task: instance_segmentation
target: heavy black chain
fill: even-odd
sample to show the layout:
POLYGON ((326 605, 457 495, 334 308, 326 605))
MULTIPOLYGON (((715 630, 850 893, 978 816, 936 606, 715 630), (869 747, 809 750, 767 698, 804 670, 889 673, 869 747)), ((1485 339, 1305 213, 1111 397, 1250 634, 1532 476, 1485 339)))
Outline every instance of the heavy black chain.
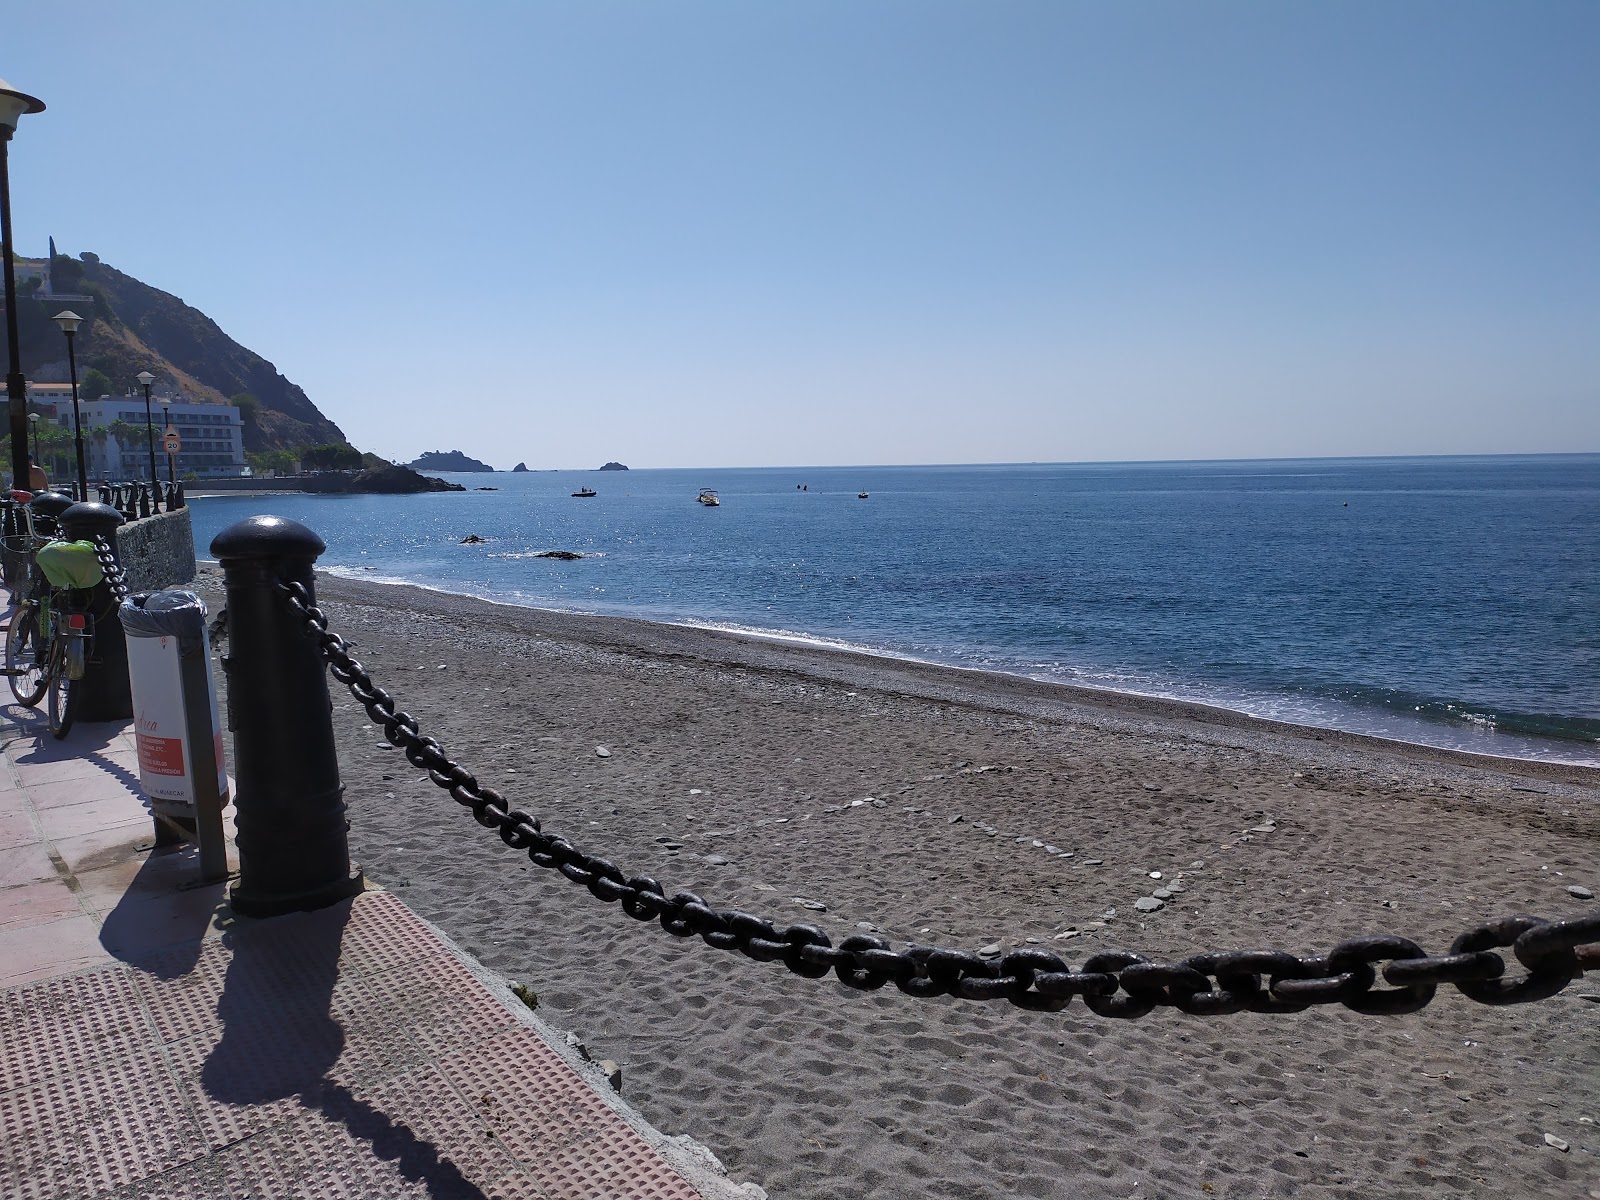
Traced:
POLYGON ((1469 998, 1494 1006, 1549 998, 1600 960, 1600 915, 1563 920, 1516 916, 1485 922, 1459 935, 1447 955, 1431 956, 1408 938, 1377 933, 1341 941, 1327 955, 1303 957, 1271 949, 1198 954, 1174 963, 1153 962, 1133 951, 1111 950, 1090 956, 1078 971, 1047 950, 1017 949, 993 961, 967 951, 910 944, 897 951, 882 937, 852 934, 835 947, 826 933, 813 925, 776 926, 761 916, 712 908, 697 894, 681 890, 668 896, 657 879, 626 875, 613 862, 586 854, 559 835, 544 833, 537 817, 512 808, 505 798, 448 757, 367 673, 297 581, 277 584, 318 644, 334 678, 346 685, 394 746, 513 849, 525 851, 535 865, 553 869, 639 920, 655 920, 676 937, 698 936, 712 947, 740 952, 757 961, 780 961, 797 975, 818 979, 831 971, 848 987, 870 991, 891 983, 909 995, 1007 1001, 1028 1010, 1059 1011, 1077 995, 1099 1016, 1133 1018, 1165 1005, 1197 1016, 1253 1012, 1296 1012, 1334 1002, 1364 1014, 1406 1014, 1428 1005, 1441 983, 1450 983, 1469 998), (1517 980, 1504 980, 1505 962, 1493 949, 1509 947, 1527 973, 1517 980), (1379 968, 1389 988, 1376 989, 1379 968))
POLYGON ((102 535, 96 535, 93 540, 98 560, 101 566, 106 580, 118 604, 126 602, 130 596, 124 569, 118 561, 107 539, 102 535))

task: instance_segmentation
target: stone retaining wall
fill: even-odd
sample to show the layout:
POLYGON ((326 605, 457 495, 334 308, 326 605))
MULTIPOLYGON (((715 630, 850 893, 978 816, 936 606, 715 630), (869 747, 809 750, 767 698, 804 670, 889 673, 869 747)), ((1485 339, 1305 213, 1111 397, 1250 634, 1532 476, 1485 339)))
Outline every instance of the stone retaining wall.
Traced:
POLYGON ((133 592, 152 591, 181 586, 195 580, 197 573, 190 509, 184 508, 168 513, 161 513, 127 523, 117 529, 117 555, 125 569, 128 587, 133 592))

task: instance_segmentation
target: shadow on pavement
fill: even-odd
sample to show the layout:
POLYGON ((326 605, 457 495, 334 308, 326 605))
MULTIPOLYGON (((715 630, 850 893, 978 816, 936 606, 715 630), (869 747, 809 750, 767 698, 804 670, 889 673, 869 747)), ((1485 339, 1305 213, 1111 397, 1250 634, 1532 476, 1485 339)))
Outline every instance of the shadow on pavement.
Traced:
POLYGON ((346 901, 325 909, 262 920, 235 919, 222 940, 232 953, 217 1011, 223 1023, 222 1037, 204 1064, 200 1079, 207 1097, 228 1105, 259 1105, 294 1097, 305 1108, 343 1125, 353 1136, 371 1144, 376 1157, 393 1161, 405 1178, 422 1183, 435 1200, 485 1200, 484 1194, 429 1142, 358 1096, 330 1076, 346 1047, 346 1032, 333 1012, 332 997, 338 978, 341 941, 354 901, 346 901))

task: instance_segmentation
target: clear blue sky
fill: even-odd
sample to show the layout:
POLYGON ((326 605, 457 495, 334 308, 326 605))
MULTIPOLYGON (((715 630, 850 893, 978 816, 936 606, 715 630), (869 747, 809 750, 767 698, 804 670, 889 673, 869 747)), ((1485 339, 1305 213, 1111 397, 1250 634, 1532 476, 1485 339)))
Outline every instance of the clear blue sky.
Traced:
POLYGON ((197 306, 294 380, 360 446, 397 459, 455 447, 500 466, 681 466, 1144 459, 1600 450, 1600 2, 1006 2, 1002 0, 634 0, 256 3, 80 0, 12 6, 0 31, 0 75, 50 106, 24 121, 11 147, 13 210, 21 250, 87 251, 197 306))

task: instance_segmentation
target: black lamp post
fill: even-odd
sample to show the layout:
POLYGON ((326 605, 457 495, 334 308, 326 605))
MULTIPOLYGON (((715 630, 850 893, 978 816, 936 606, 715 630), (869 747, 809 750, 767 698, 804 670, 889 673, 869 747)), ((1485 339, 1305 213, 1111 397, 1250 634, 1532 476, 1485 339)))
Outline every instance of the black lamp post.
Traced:
POLYGON ((149 371, 142 371, 135 377, 142 384, 147 413, 147 438, 148 442, 150 479, 153 494, 159 492, 159 482, 154 451, 153 418, 151 407, 151 386, 155 378, 149 371))
POLYGON ((36 98, 11 88, 4 80, 0 80, 0 238, 3 242, 3 271, 9 365, 7 377, 8 408, 14 486, 25 488, 29 478, 26 443, 26 385, 20 362, 19 340, 8 173, 8 147, 20 116, 44 111, 45 104, 36 98))
POLYGON ((78 487, 78 498, 85 501, 88 497, 86 467, 79 406, 78 380, 75 361, 75 332, 83 319, 70 310, 64 310, 53 318, 64 333, 67 341, 72 392, 78 487))
POLYGON ((41 415, 37 412, 29 412, 28 420, 32 435, 32 463, 40 464, 38 440, 38 425, 41 415))
MULTIPOLYGON (((171 424, 170 412, 171 398, 163 397, 160 401, 163 411, 164 435, 164 449, 166 449, 166 439, 168 432, 174 428, 171 424)), ((174 472, 174 456, 170 450, 166 450, 166 456, 168 460, 168 477, 169 489, 175 484, 174 472)))

